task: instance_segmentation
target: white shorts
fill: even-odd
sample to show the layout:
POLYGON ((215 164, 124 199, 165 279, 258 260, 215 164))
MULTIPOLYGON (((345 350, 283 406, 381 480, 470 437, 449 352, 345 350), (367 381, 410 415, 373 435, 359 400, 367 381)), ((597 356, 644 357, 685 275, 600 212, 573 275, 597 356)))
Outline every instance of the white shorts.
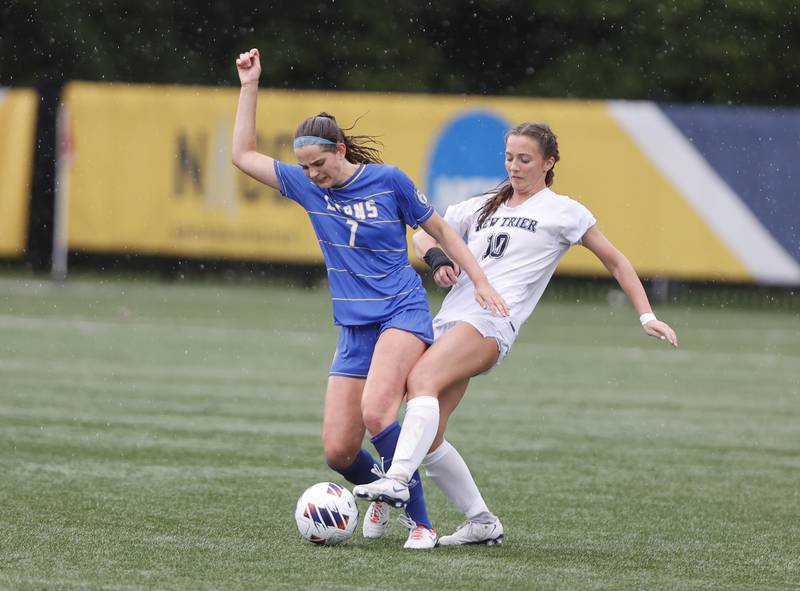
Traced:
POLYGON ((506 317, 497 317, 486 315, 466 315, 455 321, 446 321, 437 317, 433 319, 434 340, 438 340, 442 335, 451 329, 459 322, 465 322, 471 325, 485 338, 490 337, 496 339, 498 350, 498 357, 494 367, 500 364, 508 354, 516 337, 516 333, 510 320, 506 317))

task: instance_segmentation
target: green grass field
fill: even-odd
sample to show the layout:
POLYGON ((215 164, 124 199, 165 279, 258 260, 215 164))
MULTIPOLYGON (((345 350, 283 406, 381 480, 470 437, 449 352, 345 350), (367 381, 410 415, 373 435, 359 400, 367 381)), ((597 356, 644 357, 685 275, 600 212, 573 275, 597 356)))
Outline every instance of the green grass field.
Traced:
MULTIPOLYGON (((293 517, 296 498, 307 485, 328 479, 344 482, 324 465, 319 438, 324 385, 335 342, 327 292, 248 284, 160 283, 151 279, 76 279, 59 288, 42 279, 5 275, 0 288, 0 589, 407 589, 419 585, 434 589, 797 589, 800 584, 800 317, 788 312, 669 307, 656 310, 680 333, 680 351, 644 336, 630 308, 544 301, 524 330, 509 359, 499 370, 476 380, 451 424, 449 438, 468 460, 488 502, 506 525, 507 541, 500 547, 439 548, 429 552, 403 551, 405 532, 395 523, 389 538, 368 543, 358 535, 346 546, 319 549, 298 538, 293 517)), ((435 524, 447 534, 462 521, 460 515, 429 482, 429 505, 435 524)))

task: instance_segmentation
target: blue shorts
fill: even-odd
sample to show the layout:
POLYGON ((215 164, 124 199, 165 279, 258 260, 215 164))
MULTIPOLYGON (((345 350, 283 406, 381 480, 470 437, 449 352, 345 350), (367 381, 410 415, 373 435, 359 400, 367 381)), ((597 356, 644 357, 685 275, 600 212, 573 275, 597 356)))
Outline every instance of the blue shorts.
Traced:
POLYGON ((376 343, 382 332, 390 328, 398 329, 412 334, 430 346, 433 341, 432 319, 429 310, 406 310, 383 322, 356 326, 340 326, 337 348, 329 374, 339 376, 363 379, 367 377, 376 343))

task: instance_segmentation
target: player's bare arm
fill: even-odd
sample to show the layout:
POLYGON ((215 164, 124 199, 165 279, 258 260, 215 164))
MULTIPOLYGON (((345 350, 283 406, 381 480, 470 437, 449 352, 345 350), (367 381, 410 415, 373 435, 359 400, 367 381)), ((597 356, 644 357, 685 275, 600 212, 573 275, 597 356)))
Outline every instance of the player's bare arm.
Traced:
POLYGON ((583 246, 587 248, 601 261, 618 283, 633 304, 636 311, 643 320, 643 329, 648 335, 668 341, 673 347, 678 348, 678 340, 675 331, 667 324, 655 318, 645 291, 635 270, 627 257, 616 248, 602 233, 595 225, 586 231, 582 239, 583 246))
POLYGON ((490 311, 504 316, 508 316, 508 306, 500 294, 492 287, 483 271, 463 241, 452 228, 438 213, 434 213, 430 218, 421 224, 423 229, 440 244, 451 258, 465 271, 472 281, 475 287, 475 298, 482 307, 490 311))
MULTIPOLYGON (((453 261, 452 266, 448 265, 443 265, 433 272, 433 277, 436 285, 443 288, 451 287, 457 283, 460 270, 459 266, 453 261)), ((425 259, 426 254, 433 248, 437 248, 439 246, 434 238, 433 238, 423 230, 420 230, 412 236, 412 246, 417 257, 421 260, 425 259)))
POLYGON ((278 188, 278 182, 272 157, 256 152, 256 118, 258 87, 261 70, 260 58, 258 49, 253 48, 247 52, 241 53, 236 61, 237 70, 239 75, 241 86, 233 133, 232 146, 232 161, 235 166, 250 176, 273 188, 278 188))

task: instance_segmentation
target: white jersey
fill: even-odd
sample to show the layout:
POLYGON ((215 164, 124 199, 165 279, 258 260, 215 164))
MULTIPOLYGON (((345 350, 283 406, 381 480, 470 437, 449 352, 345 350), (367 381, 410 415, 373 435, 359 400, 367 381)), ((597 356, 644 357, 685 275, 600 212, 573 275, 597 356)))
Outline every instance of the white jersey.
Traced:
MULTIPOLYGON (((585 205, 545 188, 514 208, 502 204, 478 229, 477 224, 481 208, 492 196, 479 196, 448 207, 444 219, 463 237, 494 288, 502 295, 511 310, 508 319, 514 336, 534 310, 559 262, 571 245, 579 244, 585 232, 597 222, 585 205)), ((473 283, 462 270, 456 285, 452 287, 434 321, 435 326, 458 321, 470 316, 492 316, 475 301, 473 283)))

